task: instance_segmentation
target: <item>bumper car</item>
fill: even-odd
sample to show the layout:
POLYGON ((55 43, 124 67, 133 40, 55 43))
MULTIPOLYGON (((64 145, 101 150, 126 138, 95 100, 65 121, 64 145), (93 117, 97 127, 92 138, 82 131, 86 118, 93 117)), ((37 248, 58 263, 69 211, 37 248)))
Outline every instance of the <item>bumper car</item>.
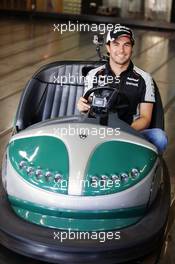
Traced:
MULTIPOLYGON (((91 115, 80 115, 76 107, 77 101, 84 93, 84 79, 79 77, 85 76, 89 70, 100 65, 105 62, 64 61, 48 64, 40 69, 27 84, 19 103, 14 126, 14 132, 8 144, 3 158, 0 209, 0 243, 11 250, 23 255, 47 262, 68 264, 69 263, 132 263, 143 258, 156 250, 160 250, 165 233, 170 205, 170 185, 168 171, 162 156, 158 155, 156 147, 146 140, 136 131, 117 117, 117 109, 128 107, 121 103, 122 94, 114 89, 107 87, 101 89, 110 91, 111 96, 107 99, 104 95, 98 96, 99 87, 93 88, 84 94, 85 99, 94 94, 91 106, 91 115), (60 83, 59 78, 70 75, 75 77, 73 82, 60 83), (110 111, 115 100, 116 111, 110 111)), ((151 127, 163 127, 163 110, 158 89, 156 87, 156 103, 154 107, 151 127)))

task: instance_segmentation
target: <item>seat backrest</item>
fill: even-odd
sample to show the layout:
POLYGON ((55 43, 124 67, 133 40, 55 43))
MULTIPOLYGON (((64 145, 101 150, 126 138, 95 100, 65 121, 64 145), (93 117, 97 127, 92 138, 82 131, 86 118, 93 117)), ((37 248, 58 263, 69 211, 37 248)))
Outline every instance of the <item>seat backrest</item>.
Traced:
POLYGON ((43 67, 33 75, 32 79, 28 83, 21 97, 17 112, 16 119, 16 127, 17 131, 21 130, 31 125, 44 120, 51 119, 58 117, 66 116, 70 116, 79 114, 76 106, 79 98, 83 95, 84 89, 84 78, 87 73, 87 71, 100 65, 104 64, 104 62, 100 62, 68 61, 61 62, 55 62, 47 65, 43 67))

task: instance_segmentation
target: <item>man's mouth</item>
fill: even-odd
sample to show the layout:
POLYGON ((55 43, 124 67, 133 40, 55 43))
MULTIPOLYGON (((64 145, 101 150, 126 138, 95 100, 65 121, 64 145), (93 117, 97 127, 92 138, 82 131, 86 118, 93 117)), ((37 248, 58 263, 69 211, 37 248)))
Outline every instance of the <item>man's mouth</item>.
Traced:
POLYGON ((118 55, 116 56, 122 59, 126 58, 125 57, 125 55, 119 55, 121 54, 118 55))

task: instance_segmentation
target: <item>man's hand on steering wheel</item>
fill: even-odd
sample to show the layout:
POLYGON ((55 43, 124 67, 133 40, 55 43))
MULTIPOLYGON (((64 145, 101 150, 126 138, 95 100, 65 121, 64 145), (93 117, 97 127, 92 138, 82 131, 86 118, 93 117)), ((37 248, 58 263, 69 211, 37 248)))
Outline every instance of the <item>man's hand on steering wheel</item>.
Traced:
POLYGON ((77 104, 77 107, 80 112, 85 112, 89 111, 91 106, 90 105, 88 101, 88 100, 83 97, 80 97, 77 104))
POLYGON ((104 110, 108 111, 113 109, 114 110, 115 108, 115 112, 118 109, 125 108, 127 111, 127 109, 129 105, 128 101, 125 95, 121 92, 115 88, 109 87, 99 87, 95 88, 92 88, 87 91, 84 96, 85 97, 80 97, 80 98, 77 104, 77 107, 80 112, 88 112, 90 111, 95 113, 99 113, 100 108, 102 111, 104 110), (93 93, 95 93, 95 94, 100 91, 100 92, 105 91, 109 91, 111 92, 107 99, 106 95, 105 97, 104 95, 95 97, 94 96, 95 100, 92 100, 90 95, 93 93), (125 104, 122 103, 122 98, 125 98, 125 104))

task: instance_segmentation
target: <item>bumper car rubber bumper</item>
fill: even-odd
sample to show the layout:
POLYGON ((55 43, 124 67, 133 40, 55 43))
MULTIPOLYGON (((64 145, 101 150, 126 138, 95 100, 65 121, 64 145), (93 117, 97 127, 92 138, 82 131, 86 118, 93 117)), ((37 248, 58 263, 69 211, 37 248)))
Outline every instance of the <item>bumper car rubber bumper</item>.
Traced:
POLYGON ((157 249, 163 239, 168 217, 170 202, 170 185, 167 167, 163 161, 163 176, 164 182, 161 187, 158 196, 143 219, 136 224, 120 230, 112 231, 113 232, 120 231, 120 239, 112 239, 101 242, 96 239, 88 239, 84 240, 76 239, 66 239, 61 242, 60 239, 54 238, 54 235, 61 231, 66 233, 67 231, 52 229, 35 225, 23 220, 16 215, 11 208, 6 195, 1 185, 0 212, 0 243, 9 249, 23 255, 31 257, 40 260, 55 263, 62 263, 66 264, 71 263, 82 263, 86 264, 91 263, 101 263, 99 264, 108 263, 122 263, 144 257, 157 249))

